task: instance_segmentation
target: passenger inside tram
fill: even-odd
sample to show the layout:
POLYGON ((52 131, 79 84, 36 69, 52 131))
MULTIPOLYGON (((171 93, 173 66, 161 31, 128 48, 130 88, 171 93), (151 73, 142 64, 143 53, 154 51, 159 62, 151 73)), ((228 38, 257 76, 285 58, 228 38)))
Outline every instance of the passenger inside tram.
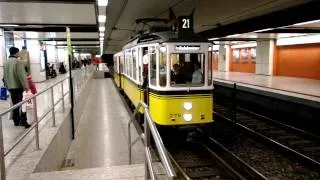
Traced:
POLYGON ((179 64, 175 64, 174 63, 173 68, 171 72, 171 82, 174 84, 182 84, 186 83, 186 79, 182 71, 181 72, 181 68, 179 64))
POLYGON ((192 77, 192 84, 198 84, 203 83, 203 75, 201 71, 201 69, 199 63, 195 63, 194 66, 194 71, 192 77))
POLYGON ((204 72, 203 74, 204 69, 201 68, 201 61, 203 64, 204 60, 204 55, 202 54, 192 53, 194 54, 172 54, 171 57, 172 68, 171 75, 171 85, 175 86, 176 85, 180 85, 178 86, 185 85, 201 85, 204 83, 203 76, 204 72))

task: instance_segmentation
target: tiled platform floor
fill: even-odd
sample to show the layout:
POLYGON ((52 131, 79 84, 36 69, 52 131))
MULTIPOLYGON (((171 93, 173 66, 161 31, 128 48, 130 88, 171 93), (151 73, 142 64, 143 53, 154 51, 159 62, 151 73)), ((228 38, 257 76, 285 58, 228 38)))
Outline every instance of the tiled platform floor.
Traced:
MULTIPOLYGON (((128 113, 123 104, 118 93, 115 88, 111 79, 93 79, 92 89, 85 106, 85 110, 80 121, 76 134, 76 138, 71 145, 67 158, 73 160, 76 166, 66 169, 75 169, 90 168, 106 166, 124 165, 128 164, 128 152, 127 139, 128 135, 127 128, 127 124, 130 118, 128 113)), ((144 163, 144 150, 141 142, 140 142, 133 147, 133 163, 144 163)), ((137 136, 136 131, 132 128, 132 140, 137 136)))

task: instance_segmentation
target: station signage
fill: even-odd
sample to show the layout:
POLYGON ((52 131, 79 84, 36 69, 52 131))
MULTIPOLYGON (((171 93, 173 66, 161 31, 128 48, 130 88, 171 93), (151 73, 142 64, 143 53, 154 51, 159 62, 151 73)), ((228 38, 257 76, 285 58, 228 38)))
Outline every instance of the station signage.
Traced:
POLYGON ((180 51, 195 51, 200 50, 200 46, 191 46, 183 45, 179 45, 175 47, 175 50, 180 51))

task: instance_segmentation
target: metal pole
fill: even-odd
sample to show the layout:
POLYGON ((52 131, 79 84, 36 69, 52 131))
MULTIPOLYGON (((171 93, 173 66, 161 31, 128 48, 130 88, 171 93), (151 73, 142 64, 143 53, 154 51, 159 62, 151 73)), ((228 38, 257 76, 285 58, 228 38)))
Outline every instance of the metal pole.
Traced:
POLYGON ((128 127, 128 145, 129 159, 129 164, 133 163, 132 162, 132 158, 131 160, 132 155, 131 152, 132 154, 131 149, 131 122, 129 122, 128 127))
POLYGON ((6 178, 5 160, 4 154, 4 150, 3 135, 2 120, 2 116, 0 116, 0 155, 1 171, 1 180, 5 180, 6 178))
POLYGON ((74 119, 74 97, 72 76, 72 67, 71 56, 72 52, 71 39, 70 28, 68 27, 66 27, 67 38, 68 52, 69 71, 69 77, 70 91, 70 95, 71 107, 70 111, 71 117, 71 128, 72 133, 71 135, 73 140, 75 138, 75 134, 74 119))
POLYGON ((75 137, 74 116, 74 95, 73 80, 71 70, 72 72, 71 65, 71 57, 69 54, 69 76, 70 92, 70 99, 71 107, 70 111, 71 117, 71 121, 72 135, 72 139, 76 138, 75 137))
POLYGON ((236 97, 236 92, 237 94, 236 89, 236 84, 235 82, 233 88, 232 93, 233 91, 232 96, 232 119, 235 123, 236 121, 236 117, 237 119, 236 112, 237 107, 236 100, 237 102, 236 97))
MULTIPOLYGON (((144 115, 144 126, 145 142, 145 147, 149 147, 150 145, 150 131, 148 121, 146 119, 146 115, 144 115)), ((145 179, 149 179, 150 175, 149 173, 151 172, 149 172, 148 161, 146 157, 145 164, 145 179)), ((147 153, 146 156, 147 158, 147 153)))
POLYGON ((33 97, 32 101, 33 100, 34 117, 34 120, 36 124, 35 127, 35 133, 36 145, 36 149, 39 150, 40 150, 39 141, 39 127, 37 113, 37 104, 36 97, 33 97))
POLYGON ((54 128, 56 126, 55 115, 55 110, 54 95, 54 90, 52 86, 51 88, 51 100, 52 104, 51 102, 52 106, 52 112, 53 126, 54 128))
POLYGON ((64 79, 61 83, 62 99, 62 108, 63 114, 65 112, 65 108, 64 95, 64 83, 63 85, 64 81, 64 79))

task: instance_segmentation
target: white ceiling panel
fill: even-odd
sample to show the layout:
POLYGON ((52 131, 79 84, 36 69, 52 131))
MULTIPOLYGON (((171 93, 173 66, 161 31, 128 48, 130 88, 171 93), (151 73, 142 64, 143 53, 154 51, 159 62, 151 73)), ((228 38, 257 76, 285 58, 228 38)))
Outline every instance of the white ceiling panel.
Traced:
POLYGON ((0 2, 0 23, 21 24, 96 24, 96 19, 95 8, 94 4, 70 4, 48 3, 28 3, 0 2))
MULTIPOLYGON (((92 44, 99 44, 99 41, 72 41, 73 45, 74 44, 80 45, 79 44, 81 45, 92 44)), ((65 41, 60 41, 56 43, 58 44, 56 45, 67 44, 67 42, 65 41)))
MULTIPOLYGON (((58 32, 14 32, 14 35, 16 35, 20 37, 21 38, 37 38, 41 39, 50 38, 66 38, 66 33, 58 32)), ((99 38, 98 33, 71 33, 71 38, 79 38, 83 39, 90 38, 99 38)))

